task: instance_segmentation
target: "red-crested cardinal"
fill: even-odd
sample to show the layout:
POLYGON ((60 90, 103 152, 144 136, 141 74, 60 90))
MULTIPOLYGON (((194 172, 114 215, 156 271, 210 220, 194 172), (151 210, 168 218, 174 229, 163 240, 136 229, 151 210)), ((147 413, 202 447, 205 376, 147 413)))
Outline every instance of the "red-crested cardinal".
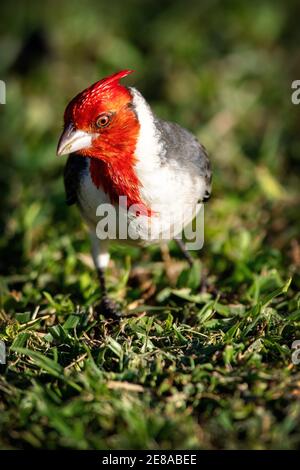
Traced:
MULTIPOLYGON (((64 116, 64 129, 59 141, 57 151, 58 155, 70 154, 65 167, 64 176, 67 204, 71 205, 77 203, 90 232, 93 259, 98 273, 102 295, 102 313, 114 317, 117 313, 116 308, 107 296, 104 275, 104 271, 109 262, 109 243, 112 238, 120 240, 126 238, 121 232, 119 224, 121 218, 128 230, 128 238, 135 243, 153 242, 163 238, 176 238, 177 232, 190 223, 196 214, 198 205, 209 198, 211 190, 211 170, 206 150, 191 133, 174 123, 164 121, 155 116, 139 91, 134 88, 121 85, 119 81, 133 71, 124 70, 98 81, 77 95, 67 106, 64 116), (103 224, 99 227, 99 214, 104 215, 98 208, 109 205, 117 210, 107 223, 114 222, 117 226, 108 231, 103 224)), ((190 263, 191 258, 184 248, 184 244, 178 238, 177 243, 190 263)))

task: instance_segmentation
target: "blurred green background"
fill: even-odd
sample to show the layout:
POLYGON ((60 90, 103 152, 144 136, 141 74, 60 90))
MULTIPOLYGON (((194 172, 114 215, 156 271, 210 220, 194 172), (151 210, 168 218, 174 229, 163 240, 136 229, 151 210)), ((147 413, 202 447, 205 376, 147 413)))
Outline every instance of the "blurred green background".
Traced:
POLYGON ((300 145, 299 140, 300 107, 291 104, 291 82, 300 77, 299 29, 297 25, 298 2, 246 1, 221 2, 217 1, 113 1, 46 1, 42 3, 31 1, 16 2, 13 6, 6 2, 1 8, 0 77, 7 85, 7 105, 0 108, 1 196, 1 268, 6 274, 17 272, 35 247, 45 242, 45 234, 67 221, 73 229, 75 212, 65 209, 61 174, 64 161, 55 157, 57 140, 61 130, 63 111, 69 99, 86 86, 106 75, 123 68, 132 68, 137 72, 125 81, 139 88, 159 116, 176 121, 195 132, 210 151, 214 172, 214 194, 209 217, 214 217, 208 230, 222 238, 222 227, 218 227, 220 218, 212 216, 217 212, 229 212, 224 223, 239 224, 244 211, 253 210, 253 226, 258 225, 259 236, 265 236, 264 223, 270 222, 279 248, 287 247, 296 230, 292 223, 296 221, 284 202, 297 196, 300 145), (242 205, 251 199, 251 207, 242 205))
MULTIPOLYGON (((272 339, 264 345, 270 368, 290 364, 290 352, 281 347, 299 337, 299 274, 300 259, 299 236, 300 107, 291 103, 291 82, 300 78, 300 54, 299 1, 205 1, 157 1, 151 0, 67 1, 46 0, 1 3, 0 34, 0 77, 7 85, 7 105, 0 105, 0 227, 1 317, 5 324, 15 320, 18 314, 31 314, 36 308, 73 311, 78 303, 84 310, 99 298, 95 276, 89 265, 89 244, 76 209, 66 207, 62 179, 64 160, 55 155, 64 109, 69 100, 86 86, 108 74, 128 67, 135 70, 124 82, 139 89, 160 117, 175 121, 194 132, 210 152, 213 171, 213 196, 206 207, 205 218, 206 241, 200 256, 201 268, 208 273, 208 285, 216 289, 225 307, 216 313, 216 323, 209 328, 227 327, 217 319, 234 304, 235 311, 255 305, 262 296, 281 286, 290 275, 293 279, 286 304, 279 304, 277 315, 295 311, 292 321, 298 322, 283 330, 274 330, 272 339)), ((103 439, 101 446, 151 446, 155 440, 168 447, 184 445, 216 448, 233 447, 295 447, 300 437, 289 437, 299 425, 299 408, 286 409, 286 400, 264 418, 250 406, 244 418, 231 415, 232 388, 224 386, 225 398, 207 428, 210 437, 201 435, 188 420, 178 424, 175 406, 169 417, 168 438, 153 437, 155 432, 137 442, 138 426, 129 437, 121 426, 113 441, 103 439), (234 423, 245 418, 245 428, 238 434, 234 423), (282 429, 273 423, 282 420, 285 412, 289 420, 282 429), (175 434, 178 426, 182 431, 182 437, 175 434)), ((132 282, 125 291, 129 268, 128 255, 153 273, 152 301, 157 305, 164 305, 172 299, 158 249, 152 248, 145 252, 123 249, 113 252, 114 269, 108 274, 111 293, 128 304, 144 296, 143 287, 132 282)), ((34 431, 10 435, 9 442, 16 446, 23 442, 36 447, 45 445, 44 437, 34 431)), ((68 446, 98 447, 87 437, 59 442, 60 427, 52 441, 68 446)), ((1 408, 3 424, 10 429, 16 417, 10 414, 10 404, 5 418, 1 408)), ((185 273, 179 280, 178 289, 188 282, 192 291, 194 286, 185 273)), ((184 297, 187 304, 181 307, 184 316, 195 298, 184 297)), ((171 403, 165 409, 163 400, 157 414, 169 413, 171 403)), ((149 404, 141 401, 137 407, 142 415, 149 404)), ((220 360, 207 351, 207 362, 220 360)), ((275 373, 279 384, 283 380, 278 369, 275 373)), ((192 411, 193 405, 188 400, 184 406, 192 411)), ((180 258, 173 246, 171 255, 180 258)), ((149 386, 157 387, 154 377, 149 386)), ((265 359, 263 352, 258 370, 265 359)), ((226 354, 225 369, 230 361, 226 354)), ((41 327, 47 332, 47 323, 41 327)), ((34 393, 44 393, 39 388, 34 393)))

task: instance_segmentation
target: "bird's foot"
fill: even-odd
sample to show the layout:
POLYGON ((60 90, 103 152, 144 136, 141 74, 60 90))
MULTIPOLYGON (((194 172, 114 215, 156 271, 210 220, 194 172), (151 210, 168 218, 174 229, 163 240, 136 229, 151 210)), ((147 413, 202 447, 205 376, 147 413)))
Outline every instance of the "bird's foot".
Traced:
POLYGON ((116 303, 109 298, 107 297, 103 297, 100 303, 99 308, 99 313, 103 314, 105 318, 119 319, 122 315, 116 303))

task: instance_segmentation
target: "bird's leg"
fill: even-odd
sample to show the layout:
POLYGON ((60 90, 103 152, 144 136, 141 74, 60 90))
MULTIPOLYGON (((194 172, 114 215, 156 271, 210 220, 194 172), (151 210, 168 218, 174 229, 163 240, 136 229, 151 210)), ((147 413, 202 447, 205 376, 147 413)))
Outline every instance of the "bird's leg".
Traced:
POLYGON ((105 269, 109 262, 108 241, 100 241, 94 233, 90 234, 92 245, 92 254, 97 273, 100 286, 101 296, 100 311, 105 317, 112 318, 120 317, 121 314, 118 309, 115 303, 109 298, 106 286, 105 277, 105 269))
POLYGON ((187 261, 190 267, 190 268, 194 265, 194 261, 192 257, 188 251, 184 243, 181 239, 174 239, 181 251, 184 257, 187 261))
POLYGON ((172 270, 172 262, 171 257, 169 252, 169 248, 167 243, 161 243, 160 245, 161 253, 164 264, 167 277, 171 285, 174 286, 176 285, 176 276, 174 276, 174 270, 172 270))
POLYGON ((101 296, 100 311, 105 315, 103 316, 112 318, 119 317, 120 317, 121 313, 119 312, 117 307, 115 303, 109 298, 106 287, 104 270, 101 268, 97 268, 97 272, 100 286, 101 296))

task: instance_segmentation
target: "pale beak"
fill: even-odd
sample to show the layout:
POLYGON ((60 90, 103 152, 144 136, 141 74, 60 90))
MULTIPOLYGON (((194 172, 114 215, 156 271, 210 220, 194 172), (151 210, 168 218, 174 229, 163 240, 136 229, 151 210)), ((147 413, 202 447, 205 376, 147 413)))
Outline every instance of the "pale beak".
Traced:
POLYGON ((69 124, 64 130, 59 140, 57 150, 57 155, 60 156, 78 151, 84 149, 91 147, 92 143, 93 135, 86 132, 80 130, 76 130, 72 124, 69 124))

